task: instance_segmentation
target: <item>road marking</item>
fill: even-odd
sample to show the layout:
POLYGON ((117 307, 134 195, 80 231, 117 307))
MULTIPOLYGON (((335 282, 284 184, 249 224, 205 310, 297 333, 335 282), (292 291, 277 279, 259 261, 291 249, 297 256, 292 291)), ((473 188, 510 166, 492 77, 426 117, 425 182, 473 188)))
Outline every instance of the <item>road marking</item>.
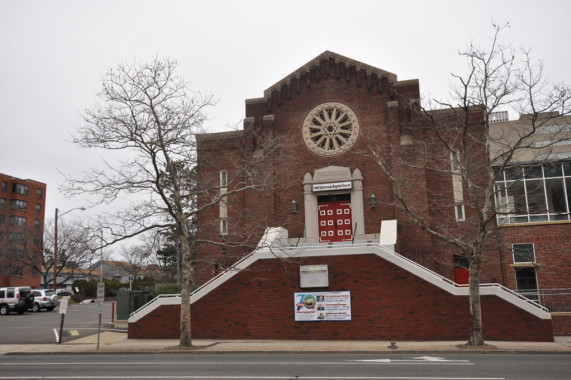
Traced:
POLYGON ((58 332, 56 328, 53 329, 55 335, 56 341, 57 342, 59 342, 59 336, 58 332))
POLYGON ((380 359, 371 359, 351 360, 357 362, 374 363, 383 364, 442 364, 465 365, 475 365, 468 360, 451 360, 441 357, 424 356, 420 357, 416 357, 412 359, 390 359, 386 358, 380 359))
MULTIPOLYGON (((112 376, 83 376, 82 374, 81 379, 223 379, 227 380, 240 379, 273 379, 277 380, 286 379, 291 380, 293 376, 197 376, 112 376)), ((392 377, 383 377, 373 376, 375 377, 359 376, 343 377, 335 376, 300 376, 294 378, 300 380, 321 380, 334 379, 363 380, 506 380, 506 378, 490 378, 460 377, 392 377)), ((41 379, 77 379, 77 376, 42 376, 41 379)), ((0 379, 12 380, 17 379, 33 379, 30 377, 4 377, 0 376, 0 379)))

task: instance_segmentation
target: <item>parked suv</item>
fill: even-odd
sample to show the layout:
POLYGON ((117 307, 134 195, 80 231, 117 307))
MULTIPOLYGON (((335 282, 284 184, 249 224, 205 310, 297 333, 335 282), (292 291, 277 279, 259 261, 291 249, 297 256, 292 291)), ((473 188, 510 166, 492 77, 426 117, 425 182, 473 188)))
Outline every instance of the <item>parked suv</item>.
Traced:
POLYGON ((22 314, 26 310, 32 307, 34 303, 34 296, 30 287, 4 287, 0 289, 0 315, 6 315, 15 310, 18 314, 22 314))
POLYGON ((32 293, 34 296, 34 300, 33 304, 31 308, 33 312, 38 312, 42 309, 46 309, 47 311, 51 311, 57 306, 59 301, 56 292, 50 289, 33 289, 32 293))

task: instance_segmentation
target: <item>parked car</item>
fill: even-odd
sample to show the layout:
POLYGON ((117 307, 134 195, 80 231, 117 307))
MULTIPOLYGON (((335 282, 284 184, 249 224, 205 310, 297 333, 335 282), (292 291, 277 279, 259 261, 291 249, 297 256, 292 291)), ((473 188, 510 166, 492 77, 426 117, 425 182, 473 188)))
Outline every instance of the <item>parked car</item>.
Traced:
POLYGON ((49 289, 33 289, 32 293, 34 296, 34 302, 31 309, 35 312, 39 312, 41 309, 45 309, 48 311, 52 311, 59 304, 59 300, 57 294, 53 290, 49 289))
POLYGON ((28 309, 32 307, 34 302, 34 296, 31 287, 4 287, 0 289, 0 315, 6 315, 13 311, 17 312, 18 314, 22 314, 28 309))
POLYGON ((72 290, 67 288, 61 288, 56 290, 56 294, 59 296, 70 296, 74 294, 72 290))

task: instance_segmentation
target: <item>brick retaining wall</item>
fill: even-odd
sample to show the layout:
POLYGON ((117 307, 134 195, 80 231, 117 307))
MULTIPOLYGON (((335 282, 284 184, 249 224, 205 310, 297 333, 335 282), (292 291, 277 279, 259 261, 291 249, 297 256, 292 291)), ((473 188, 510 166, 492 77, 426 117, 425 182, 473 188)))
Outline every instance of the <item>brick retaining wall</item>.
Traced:
MULTIPOLYGON (((368 254, 324 257, 310 257, 292 261, 269 259, 258 261, 196 302, 192 306, 192 334, 194 339, 246 339, 387 340, 467 340, 469 336, 469 307, 467 296, 454 296, 375 255, 368 254), (314 291, 351 291, 352 321, 327 321, 295 322, 294 317, 294 293, 309 289, 299 289, 299 265, 327 264, 329 269, 329 288, 309 290, 314 291)), ((482 305, 485 340, 553 341, 552 320, 543 320, 495 296, 482 296, 482 305)), ((179 306, 162 306, 137 322, 129 324, 129 338, 179 338, 179 306)))

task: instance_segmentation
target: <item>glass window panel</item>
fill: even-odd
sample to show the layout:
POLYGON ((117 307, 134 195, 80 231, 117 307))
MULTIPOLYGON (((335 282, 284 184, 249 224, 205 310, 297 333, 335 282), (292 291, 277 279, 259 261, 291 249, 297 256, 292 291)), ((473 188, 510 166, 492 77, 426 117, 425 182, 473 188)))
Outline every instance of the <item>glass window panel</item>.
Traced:
POLYGON ((26 185, 15 183, 14 183, 12 187, 12 191, 15 193, 23 194, 24 195, 28 195, 28 186, 26 185))
POLYGON ((570 209, 571 209, 571 178, 566 178, 565 180, 567 196, 567 204, 570 209))
POLYGON ((509 212, 508 203, 508 198, 506 195, 506 187, 504 183, 497 183, 495 187, 496 212, 499 214, 506 214, 509 212))
POLYGON ((567 176, 571 177, 571 162, 566 162, 562 164, 564 172, 564 175, 567 176))
POLYGON ((549 220, 548 216, 545 214, 541 215, 531 215, 530 217, 530 221, 533 222, 544 222, 549 220))
POLYGON ((503 173, 500 173, 500 167, 492 167, 493 172, 494 176, 497 176, 497 180, 500 181, 504 180, 503 179, 503 173))
POLYGON ((508 194, 507 205, 508 203, 508 212, 512 213, 523 214, 527 214, 527 210, 526 203, 524 186, 523 182, 515 182, 510 184, 507 188, 508 194))
POLYGON ((517 289, 520 290, 533 290, 537 289, 537 283, 536 279, 535 268, 516 268, 515 271, 516 271, 517 289))
POLYGON ((505 217, 499 217, 498 220, 498 224, 500 225, 504 224, 509 223, 509 219, 505 217))
POLYGON ((542 167, 540 166, 532 166, 530 167, 526 167, 525 170, 525 177, 528 179, 538 178, 542 178, 543 176, 542 171, 542 167))
POLYGON ((506 180, 518 180, 523 178, 523 174, 522 169, 521 167, 510 167, 505 170, 505 174, 506 180))
POLYGON ((512 249, 513 247, 514 263, 520 263, 535 262, 534 251, 534 245, 531 243, 522 243, 518 244, 513 244, 512 249))
POLYGON ((562 176, 562 167, 560 163, 555 163, 557 164, 549 164, 544 166, 544 170, 545 176, 546 178, 553 177, 558 177, 562 176))
POLYGON ((545 202, 545 196, 544 192, 543 181, 539 180, 540 181, 526 181, 527 197, 529 209, 529 213, 533 214, 536 213, 543 213, 547 210, 545 202))
POLYGON ((564 192, 563 179, 548 179, 545 181, 547 198, 548 208, 549 212, 558 213, 563 213, 567 212, 566 198, 566 194, 564 192))

